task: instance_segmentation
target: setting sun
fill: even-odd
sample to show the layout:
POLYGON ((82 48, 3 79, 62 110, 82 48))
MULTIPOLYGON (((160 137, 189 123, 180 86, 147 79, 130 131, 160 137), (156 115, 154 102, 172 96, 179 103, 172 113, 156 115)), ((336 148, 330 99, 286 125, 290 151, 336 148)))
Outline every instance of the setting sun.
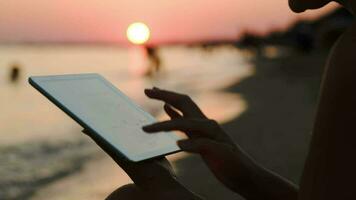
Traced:
POLYGON ((129 25, 128 29, 127 27, 127 32, 126 32, 128 40, 134 44, 143 44, 147 42, 150 37, 150 31, 147 25, 143 23, 139 22, 137 22, 129 25))

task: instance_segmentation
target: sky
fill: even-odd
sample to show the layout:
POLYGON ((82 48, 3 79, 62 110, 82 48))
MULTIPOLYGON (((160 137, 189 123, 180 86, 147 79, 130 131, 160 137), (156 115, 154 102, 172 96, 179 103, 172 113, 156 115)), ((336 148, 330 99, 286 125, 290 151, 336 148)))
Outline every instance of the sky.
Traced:
POLYGON ((130 23, 138 21, 144 22, 150 27, 152 35, 150 42, 154 43, 199 41, 203 40, 236 39, 238 35, 247 30, 265 33, 273 29, 283 29, 298 18, 314 18, 334 8, 335 4, 331 5, 320 11, 309 11, 301 15, 295 14, 289 10, 287 0, 167 0, 41 0, 0 0, 0 42, 112 42, 123 43, 127 41, 125 35, 126 29, 130 23))

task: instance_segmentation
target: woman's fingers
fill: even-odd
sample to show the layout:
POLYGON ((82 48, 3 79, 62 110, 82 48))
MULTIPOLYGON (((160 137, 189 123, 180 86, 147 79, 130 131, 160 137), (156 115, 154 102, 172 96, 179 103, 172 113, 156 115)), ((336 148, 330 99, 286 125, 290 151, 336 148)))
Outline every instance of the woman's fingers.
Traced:
POLYGON ((175 177, 173 170, 168 161, 164 158, 159 159, 149 160, 138 162, 132 162, 126 159, 121 155, 117 151, 117 150, 113 148, 101 138, 96 134, 91 132, 90 130, 85 129, 81 131, 93 139, 95 143, 99 145, 121 168, 125 171, 136 184, 141 185, 147 184, 148 182, 152 182, 152 177, 160 177, 157 179, 167 179, 175 177))
POLYGON ((212 138, 214 139, 217 133, 219 127, 217 123, 213 120, 205 119, 195 119, 182 118, 178 118, 167 121, 160 122, 142 127, 145 132, 152 133, 163 131, 172 131, 177 130, 181 131, 185 133, 190 137, 196 135, 212 138))
POLYGON ((83 129, 82 132, 83 133, 89 136, 90 135, 90 131, 86 129, 83 129))
POLYGON ((184 115, 185 116, 190 117, 194 117, 198 118, 199 117, 206 118, 206 117, 199 108, 192 100, 189 96, 186 95, 173 92, 159 89, 157 88, 153 88, 155 89, 145 89, 145 94, 150 98, 151 98, 163 101, 167 103, 180 110, 184 115))
MULTIPOLYGON (((237 160, 239 160, 238 156, 240 155, 241 151, 237 146, 220 142, 218 142, 208 138, 195 138, 193 139, 181 140, 177 142, 178 146, 184 151, 191 153, 196 153, 201 155, 203 159, 207 163, 209 167, 214 169, 218 169, 222 166, 231 165, 237 160)), ((222 170, 218 170, 220 174, 222 170)))
POLYGON ((183 116, 175 110, 168 104, 166 104, 168 103, 164 104, 164 109, 167 114, 168 114, 171 119, 181 118, 183 116))
POLYGON ((178 145, 181 149, 182 150, 187 152, 194 153, 204 154, 208 152, 209 151, 213 151, 218 147, 219 143, 214 141, 214 140, 206 138, 198 138, 194 139, 191 139, 181 140, 177 142, 178 145))

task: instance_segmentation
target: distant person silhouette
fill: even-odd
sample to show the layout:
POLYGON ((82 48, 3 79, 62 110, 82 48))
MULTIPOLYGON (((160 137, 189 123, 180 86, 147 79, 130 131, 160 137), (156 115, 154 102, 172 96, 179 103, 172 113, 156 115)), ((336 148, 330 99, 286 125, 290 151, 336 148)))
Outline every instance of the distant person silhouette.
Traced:
POLYGON ((9 77, 11 82, 14 83, 18 82, 20 77, 20 68, 21 68, 19 64, 17 63, 13 63, 12 65, 11 63, 9 77))
MULTIPOLYGON (((324 75, 310 150, 299 187, 291 182, 258 164, 238 145, 234 143, 215 120, 208 119, 188 96, 156 88, 144 90, 149 98, 165 101, 164 109, 172 119, 143 127, 144 131, 151 133, 162 131, 178 130, 184 132, 189 138, 178 143, 181 149, 187 152, 200 154, 205 163, 220 182, 232 191, 239 194, 248 200, 347 200, 356 199, 355 183, 356 179, 356 131, 355 127, 356 111, 356 27, 354 23, 339 39, 332 50, 327 63, 327 67, 324 75)), ((172 169, 164 158, 136 163, 124 161, 117 155, 98 138, 88 132, 85 132, 90 136, 125 170, 135 183, 118 189, 108 196, 108 200, 127 199, 167 199, 171 200, 196 199, 202 199, 181 185, 176 179, 172 169)), ((322 7, 331 1, 329 0, 290 0, 289 3, 292 10, 296 12, 302 12, 308 9, 314 9, 322 7)), ((352 12, 356 10, 356 1, 352 0, 339 2, 352 12)))
POLYGON ((148 69, 146 73, 146 75, 151 77, 152 76, 156 73, 161 69, 161 60, 157 52, 157 47, 151 46, 145 46, 146 51, 148 59, 148 69))

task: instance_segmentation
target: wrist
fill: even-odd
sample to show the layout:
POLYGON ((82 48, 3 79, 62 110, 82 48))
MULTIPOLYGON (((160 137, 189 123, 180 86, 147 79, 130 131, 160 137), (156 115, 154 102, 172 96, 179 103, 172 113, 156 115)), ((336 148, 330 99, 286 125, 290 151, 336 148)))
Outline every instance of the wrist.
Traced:
POLYGON ((172 176, 171 178, 167 179, 163 182, 161 182, 161 180, 157 182, 159 184, 152 184, 151 187, 145 187, 144 189, 148 195, 152 197, 152 199, 159 200, 164 200, 168 199, 173 200, 202 200, 202 198, 192 192, 179 182, 180 181, 176 178, 172 176))
POLYGON ((229 174, 225 174, 224 178, 228 179, 227 180, 223 180, 224 184, 231 189, 236 192, 240 193, 243 188, 250 186, 253 182, 259 167, 252 157, 251 157, 244 151, 238 146, 236 146, 236 150, 235 148, 232 157, 231 155, 232 160, 227 161, 225 165, 226 167, 225 169, 221 169, 226 172, 230 172, 229 174))

